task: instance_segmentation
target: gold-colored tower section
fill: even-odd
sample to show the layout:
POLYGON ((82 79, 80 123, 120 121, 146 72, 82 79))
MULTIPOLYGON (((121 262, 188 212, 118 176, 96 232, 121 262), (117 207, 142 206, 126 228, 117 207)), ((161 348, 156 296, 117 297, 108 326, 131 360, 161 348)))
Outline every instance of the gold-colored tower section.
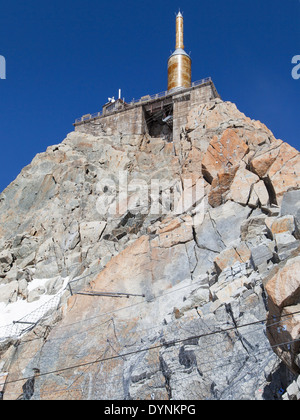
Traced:
POLYGON ((170 57, 168 61, 168 90, 184 87, 191 87, 191 59, 189 55, 184 51, 184 30, 183 17, 181 13, 179 12, 176 18, 176 48, 174 52, 170 57))

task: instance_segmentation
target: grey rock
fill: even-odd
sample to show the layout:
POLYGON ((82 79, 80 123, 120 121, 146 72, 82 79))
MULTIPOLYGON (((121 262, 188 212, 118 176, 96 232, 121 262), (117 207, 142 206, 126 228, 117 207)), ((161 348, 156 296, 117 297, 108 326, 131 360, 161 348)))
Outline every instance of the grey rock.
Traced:
POLYGON ((27 299, 28 303, 34 302, 34 301, 38 300, 41 296, 45 294, 46 290, 45 287, 37 287, 28 293, 27 299))
POLYGON ((13 249, 13 253, 16 259, 24 259, 34 252, 37 248, 38 247, 38 243, 37 239, 33 238, 30 238, 26 237, 27 238, 22 238, 17 248, 13 249))
POLYGON ((6 304, 15 302, 17 300, 18 290, 19 286, 18 281, 12 281, 12 282, 0 286, 0 302, 2 302, 6 304))
POLYGON ((238 278, 243 276, 247 276, 251 274, 252 272, 252 268, 249 260, 246 262, 237 262, 231 267, 226 267, 219 276, 218 281, 224 281, 228 282, 233 281, 238 278))
POLYGON ((7 273, 11 268, 13 263, 13 256, 9 249, 4 249, 0 254, 0 275, 7 273))
POLYGON ((10 251, 6 249, 7 250, 3 250, 0 254, 0 263, 3 264, 7 265, 11 265, 13 261, 13 257, 11 252, 10 251))
POLYGON ((17 266, 22 270, 29 266, 31 266, 35 263, 36 259, 36 254, 37 253, 33 252, 29 255, 25 257, 27 258, 17 260, 17 266))
POLYGON ((197 262, 196 266, 193 272, 193 277, 196 281, 197 280, 199 276, 200 276, 207 273, 214 265, 214 259, 216 255, 216 253, 204 248, 203 249, 201 248, 195 247, 195 250, 197 262))
POLYGON ((35 265, 35 278, 42 279, 48 279, 59 276, 62 272, 60 265, 59 267, 58 265, 55 257, 49 257, 39 262, 35 265))
POLYGON ((285 193, 282 200, 280 213, 282 216, 285 215, 294 215, 295 217, 296 222, 298 230, 300 231, 300 190, 292 190, 285 193))
POLYGON ((80 233, 81 241, 83 245, 92 244, 98 241, 100 238, 105 228, 107 223, 103 221, 94 221, 90 222, 86 222, 80 223, 80 233))
POLYGON ((197 226, 195 231, 197 244, 199 248, 206 249, 210 251, 216 252, 220 252, 224 247, 222 240, 215 227, 215 225, 208 212, 205 216, 203 221, 201 225, 197 226))
POLYGON ((297 399, 297 397, 299 393, 299 389, 298 385, 296 381, 293 381, 288 387, 286 391, 287 391, 288 396, 290 400, 293 399, 297 399))
POLYGON ((27 288, 28 284, 25 278, 24 278, 18 281, 18 295, 22 297, 23 299, 27 299, 28 295, 28 291, 27 288))
POLYGON ((250 207, 245 207, 241 205, 231 201, 227 201, 225 204, 219 207, 209 210, 209 213, 214 227, 225 248, 230 246, 233 242, 240 238, 240 234, 241 226, 244 221, 249 215, 251 211, 250 207))
MULTIPOLYGON (((176 238, 175 242, 154 244, 161 228, 167 228, 169 221, 182 223, 191 214, 196 217, 203 201, 174 219, 166 211, 151 215, 145 190, 141 187, 128 193, 131 209, 113 211, 120 185, 119 170, 126 170, 131 188, 140 180, 168 180, 168 185, 161 188, 161 196, 152 200, 159 203, 166 196, 166 207, 171 201, 170 191, 179 191, 185 175, 201 176, 201 154, 205 153, 211 138, 226 128, 245 129, 239 140, 248 142, 253 157, 262 144, 268 149, 271 144, 272 135, 257 123, 255 127, 231 104, 220 101, 214 101, 198 110, 202 123, 188 134, 183 130, 180 142, 173 145, 147 136, 109 135, 110 127, 101 130, 95 125, 90 134, 74 132, 60 145, 49 147, 46 152, 36 156, 20 175, 0 196, 0 261, 1 267, 0 300, 6 304, 22 297, 28 303, 39 301, 43 295, 54 297, 55 305, 47 307, 39 319, 48 319, 37 326, 34 345, 25 339, 15 352, 0 354, 12 377, 18 372, 29 378, 36 365, 43 373, 64 366, 72 366, 102 357, 113 360, 110 364, 105 362, 94 365, 95 369, 70 370, 51 375, 51 388, 63 392, 67 389, 71 398, 113 399, 264 399, 271 382, 278 383, 271 377, 281 363, 270 347, 264 325, 258 321, 267 317, 262 285, 270 268, 278 262, 275 257, 289 256, 298 241, 290 236, 277 236, 272 242, 265 226, 266 213, 276 218, 279 208, 252 209, 229 200, 215 208, 206 208, 202 224, 189 226, 187 237, 176 238), (59 294, 66 276, 74 280, 74 293, 93 288, 99 272, 99 289, 136 292, 145 292, 146 298, 139 296, 126 299, 75 297, 68 301, 70 294, 67 288, 62 298, 59 294), (240 245, 242 239, 251 250, 253 267, 243 260, 223 270, 220 275, 215 272, 214 259, 223 250, 240 245), (141 247, 128 254, 126 250, 145 234, 141 247), (213 115, 209 132, 204 127, 211 111, 213 115), (106 283, 104 267, 109 270, 113 267, 112 276, 106 283), (44 279, 43 285, 33 289, 35 279, 44 279), (250 136, 247 140, 247 133, 258 134, 257 145, 250 136), (63 324, 58 323, 64 315, 63 324)), ((284 197, 281 211, 298 217, 299 199, 293 193, 284 197)), ((36 400, 47 393, 49 376, 38 377, 29 397, 36 400)), ((251 158, 246 154, 243 159, 248 166, 251 158)), ((207 184, 204 202, 211 186, 207 184)), ((274 392, 267 396, 274 399, 274 392)))
POLYGON ((244 241, 248 240, 251 238, 256 237, 265 233, 266 231, 265 223, 266 217, 266 215, 262 214, 259 215, 250 217, 241 223, 241 239, 244 241))
POLYGON ((64 242, 63 247, 65 251, 72 250, 80 243, 80 235, 78 230, 74 232, 70 232, 69 235, 68 233, 64 239, 64 242))
POLYGON ((290 233, 288 232, 284 232, 282 233, 278 233, 274 235, 275 243, 276 241, 277 253, 280 260, 284 260, 288 258, 294 250, 298 248, 300 245, 300 241, 296 240, 294 236, 290 233))
POLYGON ((268 245, 268 244, 263 243, 253 248, 251 248, 251 261, 255 269, 257 269, 261 266, 263 265, 267 265, 269 261, 273 258, 273 253, 268 245))

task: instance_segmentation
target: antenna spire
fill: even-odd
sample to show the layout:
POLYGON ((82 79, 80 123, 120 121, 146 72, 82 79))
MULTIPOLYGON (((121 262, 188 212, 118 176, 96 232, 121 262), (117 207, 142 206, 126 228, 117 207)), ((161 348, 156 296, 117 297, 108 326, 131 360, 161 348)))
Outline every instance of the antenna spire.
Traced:
POLYGON ((191 59, 189 55, 184 51, 184 20, 181 12, 179 8, 179 12, 176 16, 176 48, 172 55, 169 57, 168 64, 168 91, 179 88, 187 87, 191 87, 191 59))
POLYGON ((179 9, 179 11, 176 18, 176 49, 184 49, 184 45, 183 41, 184 33, 183 21, 183 17, 180 11, 179 9))

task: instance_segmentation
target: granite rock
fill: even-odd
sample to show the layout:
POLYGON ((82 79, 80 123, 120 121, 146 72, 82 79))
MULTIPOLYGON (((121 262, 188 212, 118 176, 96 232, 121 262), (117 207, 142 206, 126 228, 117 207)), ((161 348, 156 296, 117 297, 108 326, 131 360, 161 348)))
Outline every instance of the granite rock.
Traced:
POLYGON ((277 140, 264 124, 246 117, 231 103, 217 99, 193 108, 180 129, 180 137, 171 142, 147 135, 113 134, 109 127, 88 133, 76 131, 69 134, 63 142, 40 153, 0 195, 0 377, 8 382, 0 388, 0 399, 162 399, 279 399, 278 389, 288 389, 288 399, 298 394, 292 386, 299 372, 299 318, 296 313, 299 306, 299 172, 299 152, 281 140, 277 140), (291 348, 280 346, 283 341, 291 342, 291 348), (24 321, 28 324, 13 323, 16 319, 24 321))

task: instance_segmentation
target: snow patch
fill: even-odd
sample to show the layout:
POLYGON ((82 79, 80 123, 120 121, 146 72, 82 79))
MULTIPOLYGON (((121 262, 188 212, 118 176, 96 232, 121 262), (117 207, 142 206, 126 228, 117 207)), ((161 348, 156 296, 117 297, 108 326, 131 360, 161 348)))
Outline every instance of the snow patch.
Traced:
MULTIPOLYGON (((64 279, 61 289, 54 295, 42 294, 38 300, 29 303, 26 300, 20 299, 13 303, 6 304, 2 302, 0 304, 0 341, 6 338, 20 336, 29 325, 13 323, 17 321, 22 321, 36 323, 48 312, 56 308, 59 303, 60 299, 66 288, 69 281, 68 277, 64 279)), ((45 283, 50 279, 34 279, 30 284, 30 290, 33 290, 45 283)))
POLYGON ((46 285, 49 279, 34 279, 29 283, 28 284, 27 288, 28 292, 30 292, 35 289, 40 288, 45 288, 45 292, 46 290, 46 285))

